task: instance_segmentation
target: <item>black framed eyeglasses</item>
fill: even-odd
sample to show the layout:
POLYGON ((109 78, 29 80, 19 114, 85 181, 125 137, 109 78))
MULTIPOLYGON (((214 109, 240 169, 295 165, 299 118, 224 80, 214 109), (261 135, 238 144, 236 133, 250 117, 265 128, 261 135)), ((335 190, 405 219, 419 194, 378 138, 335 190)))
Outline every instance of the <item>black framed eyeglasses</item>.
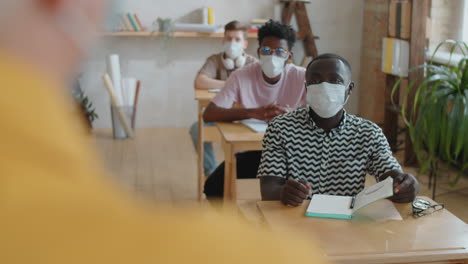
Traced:
POLYGON ((260 54, 263 55, 274 55, 283 58, 287 58, 289 55, 289 51, 282 48, 273 49, 267 46, 260 48, 260 54))
POLYGON ((412 205, 413 211, 413 216, 416 217, 420 217, 432 214, 445 208, 443 203, 434 204, 434 205, 430 203, 430 202, 423 199, 418 198, 413 201, 412 205))

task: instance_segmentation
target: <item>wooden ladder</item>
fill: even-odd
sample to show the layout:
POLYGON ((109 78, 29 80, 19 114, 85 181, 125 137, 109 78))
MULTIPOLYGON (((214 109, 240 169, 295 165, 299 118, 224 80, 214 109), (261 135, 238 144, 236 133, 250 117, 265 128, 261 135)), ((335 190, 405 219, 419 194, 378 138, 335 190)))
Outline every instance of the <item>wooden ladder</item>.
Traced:
POLYGON ((301 66, 305 67, 312 58, 318 56, 317 48, 315 42, 315 38, 316 38, 313 34, 308 17, 307 11, 305 5, 308 1, 291 1, 283 0, 284 4, 281 17, 282 23, 287 24, 291 24, 292 15, 295 13, 298 26, 299 30, 298 37, 303 40, 304 48, 305 55, 302 61, 301 66))

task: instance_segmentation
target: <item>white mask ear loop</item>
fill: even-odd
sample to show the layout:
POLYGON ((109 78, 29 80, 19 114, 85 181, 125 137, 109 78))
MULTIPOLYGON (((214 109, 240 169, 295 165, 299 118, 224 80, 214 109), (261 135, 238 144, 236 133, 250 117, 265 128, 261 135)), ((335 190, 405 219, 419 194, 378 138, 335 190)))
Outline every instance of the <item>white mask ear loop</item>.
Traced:
POLYGON ((347 87, 348 89, 352 81, 348 82, 350 83, 345 87, 346 96, 345 94, 346 98, 343 104, 343 106, 346 105, 347 102, 350 96, 349 89, 348 90, 348 92, 346 92, 347 87))

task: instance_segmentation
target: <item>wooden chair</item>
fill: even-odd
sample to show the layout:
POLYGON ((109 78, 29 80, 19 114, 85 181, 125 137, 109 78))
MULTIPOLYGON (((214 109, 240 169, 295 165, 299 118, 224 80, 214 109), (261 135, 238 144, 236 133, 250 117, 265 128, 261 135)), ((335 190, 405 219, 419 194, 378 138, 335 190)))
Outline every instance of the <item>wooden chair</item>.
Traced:
POLYGON ((204 167, 203 165, 204 161, 203 157, 204 149, 204 144, 202 143, 209 142, 221 142, 221 137, 217 127, 213 126, 214 127, 205 127, 203 120, 203 112, 205 108, 210 102, 209 100, 200 100, 198 108, 198 144, 197 149, 198 149, 197 153, 198 157, 197 163, 198 169, 198 200, 202 201, 203 197, 203 188, 206 178, 204 174, 204 167))

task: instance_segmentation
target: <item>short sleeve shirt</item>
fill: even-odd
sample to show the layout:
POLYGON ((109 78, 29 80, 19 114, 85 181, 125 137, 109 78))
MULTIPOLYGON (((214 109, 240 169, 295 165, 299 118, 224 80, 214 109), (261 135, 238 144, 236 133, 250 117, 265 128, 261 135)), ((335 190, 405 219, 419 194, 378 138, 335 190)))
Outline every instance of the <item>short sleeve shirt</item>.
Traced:
POLYGON ((322 129, 317 127, 310 116, 310 106, 305 106, 274 119, 269 124, 263 142, 263 152, 257 176, 278 176, 286 179, 305 180, 312 188, 313 194, 322 194, 352 196, 363 190, 367 173, 372 174, 378 182, 381 175, 391 170, 402 170, 399 164, 393 156, 387 141, 381 129, 375 124, 370 121, 345 113, 339 126, 327 133, 322 129))
MULTIPOLYGON (((221 53, 212 55, 207 59, 205 63, 199 71, 199 74, 204 74, 213 79, 219 80, 226 81, 230 75, 237 69, 227 70, 223 62, 223 52, 221 53)), ((246 53, 246 62, 244 66, 254 63, 258 62, 257 58, 254 57, 246 53)))
POLYGON ((264 79, 260 63, 255 63, 244 67, 234 72, 226 82, 224 87, 212 101, 216 106, 224 108, 231 108, 234 104, 239 105, 244 108, 256 108, 271 104, 276 104, 284 107, 293 108, 297 108, 305 103, 306 92, 305 85, 305 69, 292 64, 287 64, 279 81, 274 84, 267 83, 264 79))

